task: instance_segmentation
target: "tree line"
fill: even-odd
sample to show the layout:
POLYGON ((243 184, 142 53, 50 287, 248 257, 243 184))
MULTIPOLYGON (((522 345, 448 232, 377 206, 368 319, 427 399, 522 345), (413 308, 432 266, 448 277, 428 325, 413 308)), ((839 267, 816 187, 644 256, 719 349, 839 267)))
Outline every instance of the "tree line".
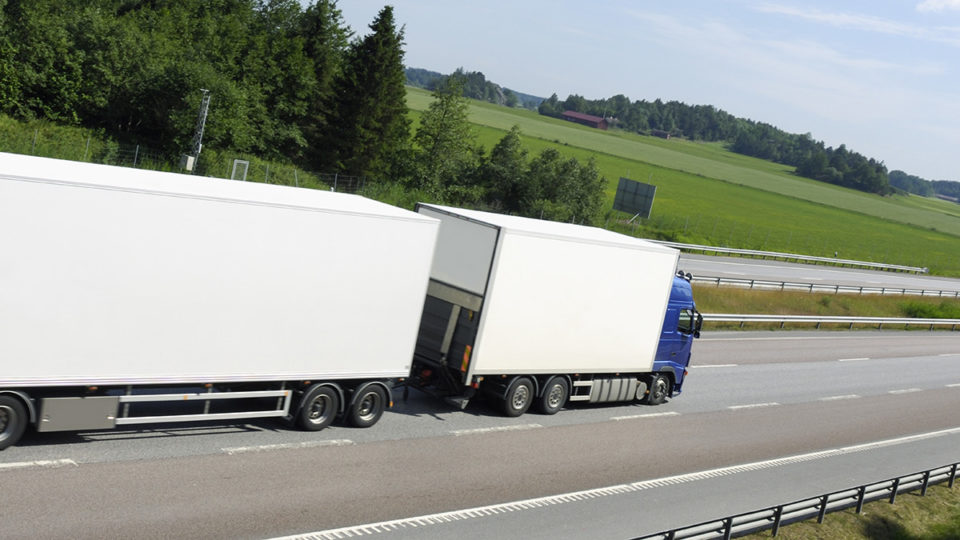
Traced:
POLYGON ((815 141, 810 134, 791 134, 766 123, 740 118, 709 105, 688 105, 679 101, 645 100, 632 101, 622 94, 607 99, 589 100, 577 95, 571 95, 563 102, 554 94, 539 105, 539 113, 557 118, 568 110, 607 118, 613 126, 639 133, 660 132, 693 140, 726 142, 731 151, 796 167, 798 175, 876 194, 887 195, 893 192, 885 165, 881 162, 849 150, 843 144, 836 148, 828 147, 821 141, 815 141))
MULTIPOLYGON (((173 158, 189 149, 204 88, 211 96, 203 145, 298 164, 317 171, 361 176, 418 190, 434 201, 471 204, 553 219, 590 222, 599 214, 604 184, 593 163, 582 164, 549 150, 531 159, 519 149, 519 130, 511 131, 488 156, 477 144, 466 118, 465 90, 509 103, 510 93, 486 81, 482 74, 459 71, 435 84, 434 102, 415 131, 405 102, 404 29, 396 24, 392 6, 383 7, 369 26, 369 31, 360 37, 345 25, 335 0, 316 0, 305 6, 298 0, 92 0, 66 3, 61 0, 0 0, 0 113, 23 119, 40 119, 92 128, 122 139, 161 148, 173 158)), ((203 174, 203 157, 197 166, 203 174)))

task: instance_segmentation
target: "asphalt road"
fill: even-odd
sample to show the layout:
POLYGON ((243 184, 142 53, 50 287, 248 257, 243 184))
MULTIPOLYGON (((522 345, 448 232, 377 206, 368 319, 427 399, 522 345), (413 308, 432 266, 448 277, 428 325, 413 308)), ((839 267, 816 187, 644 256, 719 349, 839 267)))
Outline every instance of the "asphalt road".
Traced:
MULTIPOLYGON (((766 333, 708 334, 696 345, 694 366, 684 394, 661 406, 577 406, 553 416, 530 415, 506 420, 479 402, 460 413, 419 395, 397 406, 374 428, 361 430, 338 427, 318 433, 301 433, 270 422, 211 426, 165 426, 144 430, 29 435, 23 445, 0 452, 0 509, 0 529, 4 538, 96 538, 111 537, 258 538, 344 527, 613 486, 957 428, 960 405, 960 334, 917 332, 870 334, 858 333, 766 333), (911 350, 925 351, 902 354, 891 339, 911 350)), ((760 500, 785 498, 820 487, 811 473, 798 470, 789 473, 807 481, 783 480, 754 485, 741 473, 730 473, 728 490, 715 486, 695 504, 704 515, 760 500)), ((636 515, 616 515, 616 504, 633 504, 626 495, 598 516, 588 505, 514 518, 537 531, 559 533, 585 519, 607 523, 614 538, 628 525, 634 530, 692 516, 687 505, 672 505, 680 510, 636 523, 636 515)), ((886 476, 910 464, 888 456, 884 447, 858 453, 863 475, 886 476)), ((907 457, 921 445, 925 456, 958 456, 956 436, 944 435, 897 446, 907 457)), ((676 497, 675 486, 652 487, 644 496, 676 497)), ((506 524, 488 521, 480 524, 490 532, 506 524)))
POLYGON ((697 255, 684 253, 680 256, 679 268, 696 276, 702 276, 812 284, 898 289, 920 289, 934 291, 960 291, 960 280, 941 277, 892 272, 795 263, 757 259, 697 255))

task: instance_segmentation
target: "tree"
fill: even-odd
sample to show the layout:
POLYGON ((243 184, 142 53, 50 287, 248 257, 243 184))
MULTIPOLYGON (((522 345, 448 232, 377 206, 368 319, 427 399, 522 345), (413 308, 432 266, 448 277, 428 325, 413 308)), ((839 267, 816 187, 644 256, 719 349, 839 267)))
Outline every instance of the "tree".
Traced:
POLYGON ((323 161, 334 167, 340 172, 353 175, 372 175, 376 177, 389 177, 400 172, 408 151, 410 122, 407 116, 405 77, 403 66, 403 29, 397 30, 391 6, 385 6, 370 26, 372 33, 351 43, 346 55, 343 69, 335 78, 333 84, 334 91, 328 107, 327 130, 324 148, 328 153, 323 161))
POLYGON ((304 50, 312 61, 314 74, 314 86, 303 129, 307 145, 314 150, 308 154, 315 166, 322 162, 317 151, 322 146, 327 126, 327 104, 333 100, 334 82, 341 70, 352 33, 343 23, 341 11, 337 7, 335 0, 320 0, 307 7, 302 18, 300 32, 305 40, 304 50))
POLYGON ((442 200, 445 192, 451 186, 467 184, 466 177, 471 169, 476 168, 476 136, 471 127, 468 118, 468 101, 462 96, 464 80, 462 76, 450 76, 433 93, 434 100, 421 117, 421 124, 415 135, 417 173, 416 184, 442 200))
POLYGON ((477 178, 478 184, 482 186, 485 192, 485 202, 493 208, 509 213, 516 213, 521 210, 524 197, 524 190, 526 186, 527 150, 522 147, 519 127, 514 125, 511 129, 492 149, 488 158, 484 160, 478 171, 477 178))

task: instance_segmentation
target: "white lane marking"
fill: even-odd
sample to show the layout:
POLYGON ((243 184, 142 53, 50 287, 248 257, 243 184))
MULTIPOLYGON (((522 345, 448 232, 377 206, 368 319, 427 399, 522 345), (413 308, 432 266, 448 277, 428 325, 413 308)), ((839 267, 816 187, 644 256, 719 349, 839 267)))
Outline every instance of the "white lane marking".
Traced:
POLYGON ((839 359, 836 361, 841 362, 853 362, 866 361, 871 359, 868 357, 861 357, 859 358, 849 358, 839 359))
POLYGON ((888 393, 891 394, 904 394, 911 393, 920 392, 923 390, 919 388, 908 388, 906 389, 902 389, 889 391, 888 393))
POLYGON ((842 395, 820 398, 819 401, 832 401, 841 400, 856 399, 862 397, 853 393, 848 395, 842 395))
POLYGON ((767 402, 763 403, 759 403, 743 405, 729 406, 728 409, 735 410, 757 408, 779 406, 780 404, 776 402, 767 402))
POLYGON ((543 426, 539 424, 525 424, 523 425, 502 426, 494 427, 457 430, 453 430, 449 432, 456 436, 489 433, 493 432, 514 431, 542 428, 543 426))
POLYGON ((738 367, 738 364, 718 364, 714 365, 701 365, 689 366, 689 368, 697 369, 720 368, 738 367))
POLYGON ((312 441, 307 441, 295 443, 287 443, 255 446, 235 447, 221 448, 222 452, 231 455, 243 453, 248 453, 269 451, 285 449, 294 449, 333 446, 345 446, 355 444, 354 441, 346 439, 336 439, 334 440, 312 441))
POLYGON ((625 420, 638 419, 651 418, 673 416, 677 416, 681 413, 675 412, 663 412, 659 413, 653 413, 636 415, 620 416, 611 417, 611 420, 618 421, 625 420))
POLYGON ((945 353, 943 354, 942 354, 937 355, 941 357, 960 356, 960 353, 945 353))
POLYGON ((710 479, 834 457, 946 436, 960 434, 960 427, 944 430, 810 453, 668 477, 563 494, 420 516, 314 532, 277 538, 272 540, 329 540, 371 535, 383 532, 411 529, 463 520, 476 519, 512 512, 534 509, 638 492, 649 489, 710 479))
POLYGON ((32 468, 56 468, 68 466, 72 466, 77 467, 78 465, 73 459, 59 459, 57 460, 42 460, 22 462, 0 463, 0 471, 4 470, 8 470, 32 468))
POLYGON ((947 384, 946 387, 951 388, 956 388, 960 387, 960 383, 955 383, 953 384, 947 384))

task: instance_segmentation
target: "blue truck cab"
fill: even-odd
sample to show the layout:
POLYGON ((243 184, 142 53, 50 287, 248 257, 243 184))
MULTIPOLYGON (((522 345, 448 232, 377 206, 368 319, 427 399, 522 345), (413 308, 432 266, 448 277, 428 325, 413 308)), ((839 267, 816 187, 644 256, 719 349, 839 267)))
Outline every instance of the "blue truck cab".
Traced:
POLYGON ((654 373, 665 375, 670 379, 669 395, 673 396, 681 392, 684 379, 691 355, 693 340, 699 337, 703 319, 701 314, 697 311, 693 298, 690 274, 677 273, 674 279, 653 368, 654 373))

